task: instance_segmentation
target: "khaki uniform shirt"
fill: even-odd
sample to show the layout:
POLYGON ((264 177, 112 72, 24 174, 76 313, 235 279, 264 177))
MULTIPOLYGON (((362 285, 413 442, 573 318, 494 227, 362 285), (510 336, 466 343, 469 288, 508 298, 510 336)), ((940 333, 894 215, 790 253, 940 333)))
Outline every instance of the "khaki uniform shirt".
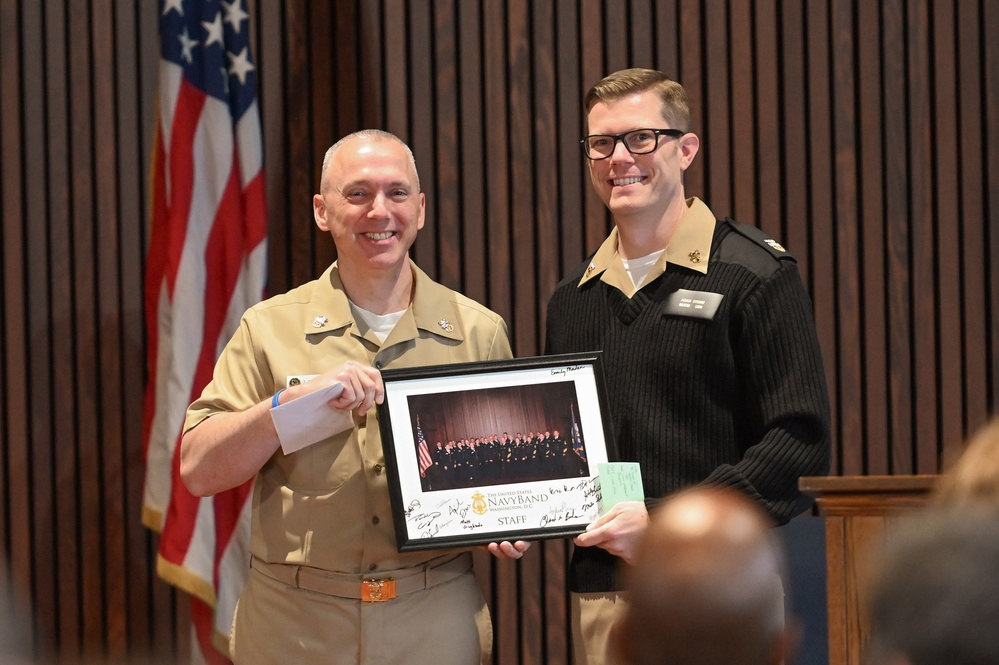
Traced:
MULTIPOLYGON (((286 386, 289 377, 317 375, 350 359, 382 369, 512 358, 506 324, 500 316, 464 296, 434 282, 412 262, 415 281, 413 302, 383 344, 359 321, 354 320, 335 263, 319 279, 258 304, 245 313, 238 331, 221 354, 212 381, 188 411, 185 431, 216 413, 244 411, 286 386)), ((252 501, 251 555, 266 562, 298 564, 341 573, 360 574, 412 567, 447 553, 439 550, 398 553, 395 538, 376 407, 355 422, 354 428, 288 455, 278 450, 257 474, 252 501)))
MULTIPOLYGON (((717 219, 706 204, 696 197, 687 199, 687 211, 678 225, 664 253, 646 276, 641 286, 648 285, 665 272, 667 262, 706 274, 717 219)), ((618 249, 618 230, 616 225, 595 254, 579 282, 580 286, 591 279, 599 277, 603 282, 618 289, 628 298, 633 297, 637 290, 621 260, 618 249)))

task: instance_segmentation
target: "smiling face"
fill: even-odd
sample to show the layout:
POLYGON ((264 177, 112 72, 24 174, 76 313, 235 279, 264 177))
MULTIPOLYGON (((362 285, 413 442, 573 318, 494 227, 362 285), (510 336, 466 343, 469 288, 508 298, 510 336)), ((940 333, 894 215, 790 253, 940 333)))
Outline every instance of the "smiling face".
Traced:
MULTIPOLYGON (((680 209, 684 202, 682 172, 690 166, 697 151, 698 141, 696 136, 689 133, 678 139, 660 135, 657 149, 650 153, 639 155, 632 155, 622 142, 617 142, 610 157, 600 160, 588 160, 591 181, 597 194, 610 210, 618 226, 631 219, 646 220, 654 224, 664 218, 670 209, 680 209)), ((614 135, 641 128, 658 129, 671 128, 662 112, 662 102, 654 91, 645 91, 606 101, 597 101, 591 108, 587 117, 588 135, 603 134, 614 135)))
POLYGON ((319 228, 330 233, 336 244, 339 264, 360 271, 381 271, 400 268, 407 261, 407 254, 425 220, 425 196, 420 190, 415 168, 404 145, 395 139, 376 136, 351 138, 335 150, 323 175, 322 192, 314 197, 314 217, 319 228))

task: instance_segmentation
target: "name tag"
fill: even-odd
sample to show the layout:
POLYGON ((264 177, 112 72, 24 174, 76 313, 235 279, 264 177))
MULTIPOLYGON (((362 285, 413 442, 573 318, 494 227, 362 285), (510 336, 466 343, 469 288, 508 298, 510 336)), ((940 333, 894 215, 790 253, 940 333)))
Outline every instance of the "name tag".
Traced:
POLYGON ((668 297, 666 308, 666 314, 708 319, 712 319, 724 297, 722 294, 679 289, 668 297))
POLYGON ((290 387, 306 383, 312 379, 318 376, 320 376, 316 374, 310 375, 296 375, 287 377, 286 383, 286 387, 290 387))

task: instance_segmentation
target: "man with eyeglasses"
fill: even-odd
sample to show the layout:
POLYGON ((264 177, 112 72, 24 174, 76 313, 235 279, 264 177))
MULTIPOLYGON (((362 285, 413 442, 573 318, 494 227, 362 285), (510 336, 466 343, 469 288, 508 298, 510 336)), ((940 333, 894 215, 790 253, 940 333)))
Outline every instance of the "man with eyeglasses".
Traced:
POLYGON ((758 502, 778 525, 786 522, 810 503, 797 489, 799 476, 825 474, 829 464, 830 412, 820 352, 809 300, 792 255, 756 228, 716 217, 702 200, 685 197, 682 175, 697 155, 700 139, 690 131, 689 106, 684 88, 658 71, 630 68, 610 75, 590 89, 584 99, 587 135, 581 141, 594 189, 611 212, 616 227, 593 255, 558 285, 548 305, 546 352, 550 354, 602 350, 611 419, 620 460, 640 462, 646 502, 622 502, 594 521, 577 539, 569 568, 574 654, 576 665, 614 662, 607 650, 608 632, 625 605, 619 566, 632 563, 648 524, 648 510, 671 493, 695 484, 736 488, 758 502))

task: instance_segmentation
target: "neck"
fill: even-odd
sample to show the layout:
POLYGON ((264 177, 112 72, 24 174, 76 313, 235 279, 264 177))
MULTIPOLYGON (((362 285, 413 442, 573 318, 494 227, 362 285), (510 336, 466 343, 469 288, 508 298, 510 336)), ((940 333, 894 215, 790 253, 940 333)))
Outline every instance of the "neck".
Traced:
POLYGON ((349 299, 356 305, 366 310, 379 315, 401 311, 407 309, 411 301, 414 282, 413 271, 407 259, 400 264, 389 269, 375 271, 359 270, 352 266, 339 263, 338 267, 340 278, 349 299))
POLYGON ((646 256, 667 247, 687 209, 686 201, 682 193, 676 197, 662 213, 652 217, 639 215, 616 215, 614 220, 618 230, 618 251, 623 259, 633 259, 646 256))

